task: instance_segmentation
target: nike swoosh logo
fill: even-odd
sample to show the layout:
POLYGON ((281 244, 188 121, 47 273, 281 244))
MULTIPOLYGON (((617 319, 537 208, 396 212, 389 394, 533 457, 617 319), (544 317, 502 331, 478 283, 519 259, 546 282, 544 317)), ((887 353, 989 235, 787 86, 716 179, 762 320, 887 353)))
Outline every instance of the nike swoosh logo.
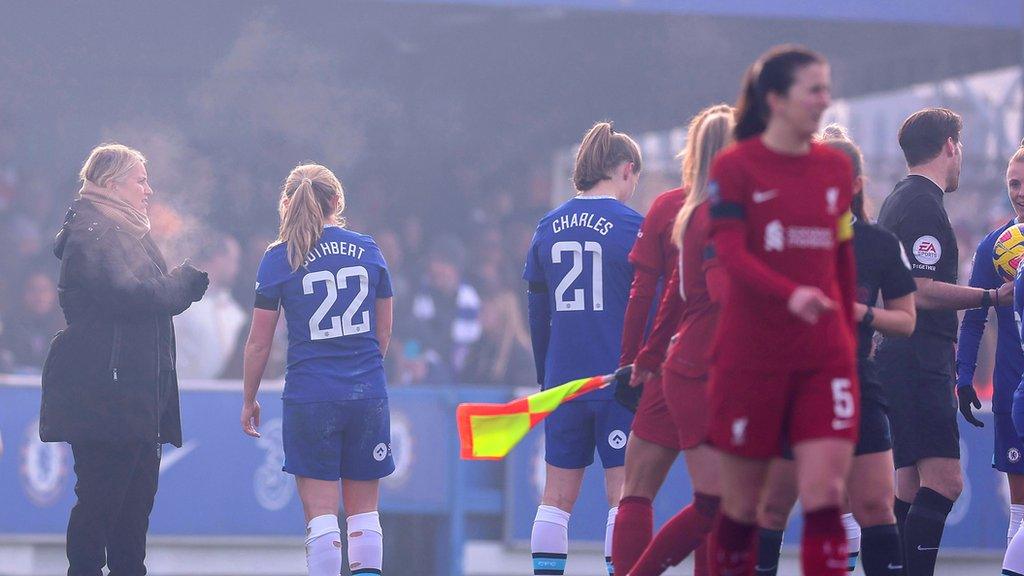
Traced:
POLYGON ((888 570, 901 570, 903 569, 903 565, 895 565, 890 563, 887 567, 888 570))
POLYGON ((770 190, 768 191, 756 191, 752 193, 752 200, 756 203, 762 203, 771 199, 778 195, 778 190, 770 190))
POLYGON ((923 547, 920 545, 918 545, 917 550, 920 551, 928 551, 937 550, 940 548, 936 547, 923 547))
POLYGON ((166 451, 162 456, 159 467, 159 474, 162 474, 185 458, 194 450, 198 447, 198 442, 194 440, 184 443, 182 447, 173 450, 168 453, 166 451))

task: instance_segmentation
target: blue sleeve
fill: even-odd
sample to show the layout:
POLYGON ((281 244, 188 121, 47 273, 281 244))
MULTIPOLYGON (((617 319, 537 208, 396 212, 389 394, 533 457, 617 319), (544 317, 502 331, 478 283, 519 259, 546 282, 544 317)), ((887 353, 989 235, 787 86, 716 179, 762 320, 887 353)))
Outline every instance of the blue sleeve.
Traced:
MULTIPOLYGON (((288 276, 283 268, 284 263, 281 258, 282 250, 276 250, 271 249, 265 253, 258 268, 255 290, 257 294, 268 302, 279 302, 282 296, 282 285, 288 276)), ((286 270, 290 273, 290 269, 286 270)))
MULTIPOLYGON (((974 378, 981 339, 987 322, 989 307, 966 309, 961 322, 956 356, 957 376, 957 387, 973 385, 974 378)), ((988 236, 978 246, 972 262, 972 270, 968 286, 983 288, 998 288, 1001 284, 993 265, 991 256, 993 247, 988 236)))
POLYGON ((546 282, 541 259, 539 254, 540 244, 540 231, 538 227, 538 231, 535 234, 528 252, 524 269, 523 277, 527 282, 536 283, 541 283, 546 282))
POLYGON ((545 376, 545 366, 551 331, 551 311, 547 292, 530 289, 528 293, 528 314, 532 345, 538 384, 543 385, 545 376))
POLYGON ((382 252, 376 244, 372 243, 375 259, 380 268, 380 276, 377 284, 375 288, 375 294, 376 298, 381 299, 389 298, 393 297, 393 291, 389 271, 382 252))

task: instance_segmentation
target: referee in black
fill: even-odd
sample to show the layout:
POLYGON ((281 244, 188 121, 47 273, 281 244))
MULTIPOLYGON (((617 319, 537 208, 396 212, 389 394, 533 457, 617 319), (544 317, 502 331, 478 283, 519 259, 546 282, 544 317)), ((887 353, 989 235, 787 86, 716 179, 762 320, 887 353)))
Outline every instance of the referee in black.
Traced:
MULTIPOLYGON (((917 325, 912 337, 885 337, 875 353, 879 374, 889 400, 896 472, 895 512, 901 535, 907 576, 932 575, 946 517, 962 491, 963 481, 959 461, 959 435, 956 416, 954 349, 957 329, 957 310, 1012 303, 1012 282, 993 291, 957 285, 959 260, 956 238, 944 207, 944 196, 957 190, 962 160, 961 117, 947 108, 934 108, 918 111, 905 120, 899 132, 899 143, 908 164, 908 176, 898 183, 881 208, 878 223, 895 234, 904 245, 916 283, 917 325)), ((976 397, 964 400, 981 406, 976 397)))

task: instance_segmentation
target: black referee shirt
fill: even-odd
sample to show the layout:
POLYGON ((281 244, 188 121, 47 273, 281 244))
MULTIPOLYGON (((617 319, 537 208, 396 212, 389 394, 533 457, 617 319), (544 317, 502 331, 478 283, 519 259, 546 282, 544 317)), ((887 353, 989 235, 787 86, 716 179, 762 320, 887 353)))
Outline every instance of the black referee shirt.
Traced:
MULTIPOLYGON (((944 191, 928 178, 917 175, 909 175, 898 183, 891 194, 887 197, 879 213, 878 224, 895 234, 904 247, 910 261, 912 276, 953 284, 957 283, 959 261, 956 239, 943 204, 944 191)), ((917 309, 916 334, 937 336, 954 342, 958 325, 956 310, 933 310, 917 309)))

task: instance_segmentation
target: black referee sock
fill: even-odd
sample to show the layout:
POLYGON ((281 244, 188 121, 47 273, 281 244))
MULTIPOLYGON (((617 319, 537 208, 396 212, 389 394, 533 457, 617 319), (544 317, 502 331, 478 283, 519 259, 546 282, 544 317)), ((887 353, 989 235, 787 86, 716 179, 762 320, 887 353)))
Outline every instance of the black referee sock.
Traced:
POLYGON ((862 567, 866 576, 901 576, 903 572, 903 565, 899 533, 895 524, 862 528, 860 557, 862 561, 862 567))
POLYGON ((932 576, 934 569, 946 518, 952 507, 954 502, 931 489, 922 487, 918 491, 906 518, 903 536, 904 544, 904 564, 906 576, 932 576))
POLYGON ((755 572, 756 576, 776 576, 779 563, 784 532, 780 530, 774 530, 762 528, 759 531, 758 554, 755 572))

